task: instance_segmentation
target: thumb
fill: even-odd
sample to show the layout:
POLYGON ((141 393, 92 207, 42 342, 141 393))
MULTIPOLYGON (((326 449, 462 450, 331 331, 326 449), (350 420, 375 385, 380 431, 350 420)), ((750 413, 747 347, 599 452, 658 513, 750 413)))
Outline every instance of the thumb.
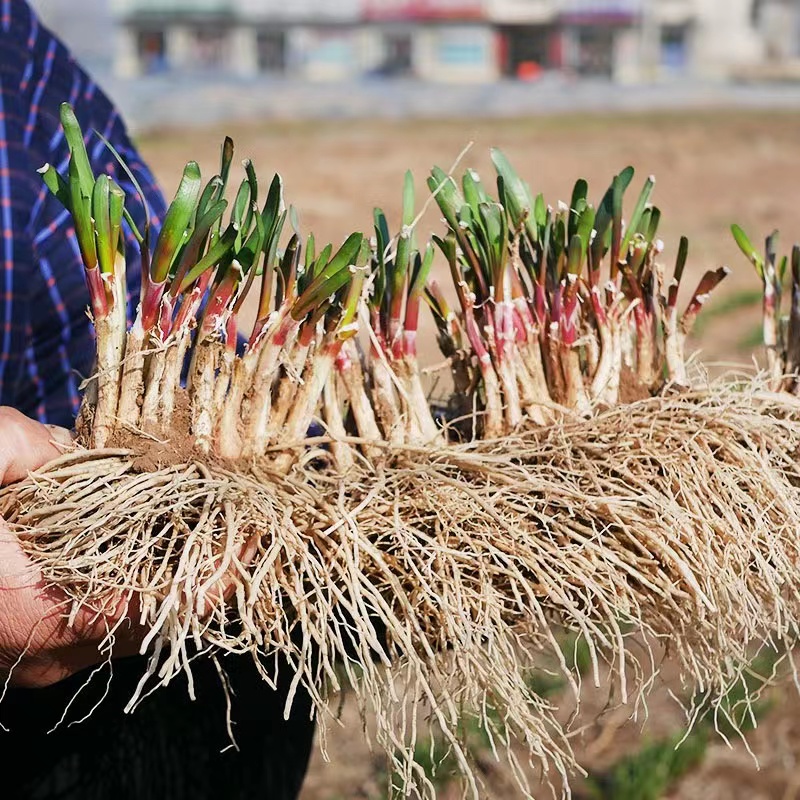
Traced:
POLYGON ((52 426, 46 426, 9 407, 0 407, 0 485, 14 482, 23 479, 30 471, 35 470, 62 454, 66 443, 71 443, 71 437, 68 431, 52 426))

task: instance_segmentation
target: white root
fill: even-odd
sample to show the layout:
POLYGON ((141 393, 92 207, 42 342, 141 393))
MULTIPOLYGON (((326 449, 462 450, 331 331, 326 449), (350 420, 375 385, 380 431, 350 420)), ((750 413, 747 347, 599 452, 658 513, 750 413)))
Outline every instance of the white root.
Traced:
POLYGON ((564 371, 567 395, 565 404, 570 408, 574 409, 582 416, 589 416, 591 412, 591 402, 585 386, 580 361, 580 355, 577 348, 573 347, 564 347, 562 351, 562 360, 564 371))
MULTIPOLYGON (((287 418, 279 443, 294 447, 304 440, 311 425, 325 385, 329 378, 335 357, 328 351, 323 351, 309 361, 303 376, 303 383, 298 392, 291 410, 287 418)), ((287 450, 275 458, 275 469, 280 473, 287 473, 297 458, 293 450, 287 450)))
POLYGON ((505 428, 507 432, 517 429, 522 421, 522 412, 518 387, 514 366, 508 358, 504 357, 497 366, 496 370, 501 386, 503 398, 503 407, 505 422, 505 428))
POLYGON ((440 444, 444 442, 442 431, 436 424, 431 413, 429 403, 423 387, 416 358, 404 358, 402 368, 400 372, 406 395, 408 412, 414 421, 413 431, 420 439, 411 439, 411 443, 424 443, 430 445, 440 444))
POLYGON ((235 359, 230 385, 230 391, 221 410, 221 418, 219 422, 219 437, 220 451, 223 457, 233 459, 241 457, 244 450, 240 426, 245 418, 246 393, 251 388, 254 374, 258 360, 258 354, 248 350, 241 358, 235 359))
MULTIPOLYGON (((127 450, 75 451, 0 493, 0 509, 49 583, 63 591, 77 609, 109 608, 109 593, 133 593, 155 654, 138 694, 191 672, 197 649, 253 654, 266 681, 275 680, 274 654, 286 654, 324 724, 337 700, 320 685, 339 686, 345 670, 361 709, 372 711, 377 742, 396 761, 401 781, 425 780, 412 769, 416 730, 430 714, 450 745, 457 747, 466 708, 488 725, 499 717, 503 730, 492 729, 499 757, 512 747, 533 765, 516 771, 520 797, 541 796, 524 781, 540 768, 560 773, 573 767, 568 738, 548 703, 531 692, 531 670, 560 670, 578 699, 580 678, 558 643, 559 632, 569 630, 588 647, 593 679, 613 680, 624 703, 625 691, 646 691, 665 639, 687 685, 701 685, 713 709, 744 676, 754 649, 795 646, 800 619, 797 565, 800 498, 793 455, 800 445, 794 398, 777 396, 760 384, 662 396, 641 404, 602 411, 591 422, 571 416, 544 430, 522 430, 502 440, 434 448, 398 447, 377 472, 362 471, 356 458, 344 481, 314 464, 284 479, 262 462, 239 471, 185 462, 138 475, 127 450), (217 591, 218 582, 230 579, 230 593, 217 591)), ((332 434, 342 415, 328 363, 321 394, 332 434)), ((322 372, 302 385, 320 383, 322 372)))
POLYGON ((249 458, 263 455, 267 446, 267 432, 272 402, 273 383, 276 379, 282 360, 291 346, 292 340, 277 344, 268 336, 259 349, 257 366, 255 370, 246 423, 243 455, 249 458))
POLYGON ((500 384, 494 369, 487 354, 487 363, 482 365, 483 384, 485 393, 485 406, 483 420, 483 437, 487 439, 496 439, 503 435, 504 430, 503 415, 503 408, 500 384))
POLYGON ((162 381, 160 412, 162 417, 164 430, 170 429, 174 413, 177 393, 180 386, 183 369, 191 339, 191 335, 188 329, 178 332, 177 340, 168 343, 164 373, 162 381))
POLYGON ((543 366, 541 348, 538 336, 534 336, 522 346, 521 350, 517 348, 515 357, 519 359, 515 364, 520 385, 520 395, 527 414, 535 424, 547 424, 553 421, 554 417, 551 409, 552 403, 543 366))
POLYGON ((623 363, 622 327, 626 324, 625 320, 620 320, 610 314, 608 322, 611 334, 611 350, 612 356, 609 374, 602 397, 602 402, 611 407, 616 405, 618 401, 623 363))
POLYGON ((265 444, 268 445, 276 440, 282 427, 285 423, 299 386, 302 382, 302 375, 309 358, 313 358, 313 345, 301 345, 298 341, 292 349, 289 362, 285 369, 286 374, 278 381, 277 393, 270 412, 265 434, 265 444))
POLYGON ((593 377, 590 389, 591 399, 596 402, 604 402, 610 395, 610 390, 615 364, 615 349, 612 325, 610 321, 606 324, 599 326, 600 353, 596 371, 593 377))
MULTIPOLYGON (((360 438, 370 441, 380 441, 382 438, 373 407, 366 392, 364 376, 357 347, 353 340, 347 340, 343 346, 343 350, 347 357, 347 362, 346 366, 338 370, 347 395, 360 438)), ((364 451, 368 458, 377 458, 380 450, 366 446, 364 451)))
POLYGON ((94 412, 91 436, 91 447, 102 449, 110 440, 117 425, 124 340, 120 338, 117 322, 111 315, 94 321, 97 338, 97 373, 93 379, 97 385, 97 400, 94 412))
POLYGON ((665 355, 668 378, 671 383, 679 387, 686 388, 689 384, 685 360, 685 341, 686 337, 678 325, 678 316, 674 308, 668 311, 664 318, 665 338, 665 355))
POLYGON ((214 395, 214 384, 220 343, 206 339, 196 345, 196 357, 191 386, 192 414, 192 432, 194 436, 196 447, 202 452, 210 452, 215 420, 215 410, 213 405, 214 395))
POLYGON ((400 402, 395 387, 395 382, 400 381, 383 358, 376 356, 372 359, 371 367, 372 383, 371 389, 373 406, 385 440, 394 445, 402 444, 405 439, 405 427, 402 417, 400 402))
POLYGON ((331 375, 324 385, 323 390, 323 412, 326 428, 332 439, 330 446, 335 466, 340 474, 346 473, 354 466, 354 458, 351 446, 346 442, 347 432, 343 423, 342 412, 336 387, 335 375, 331 375))
POLYGON ((165 343, 158 341, 152 336, 153 351, 148 359, 144 398, 141 414, 141 427, 148 432, 164 432, 166 420, 159 414, 162 398, 162 392, 163 382, 166 370, 167 354, 167 347, 165 343))
POLYGON ((140 324, 135 324, 127 334, 118 415, 121 425, 133 430, 137 429, 139 424, 144 391, 143 373, 144 369, 144 356, 143 352, 144 338, 144 333, 140 324))

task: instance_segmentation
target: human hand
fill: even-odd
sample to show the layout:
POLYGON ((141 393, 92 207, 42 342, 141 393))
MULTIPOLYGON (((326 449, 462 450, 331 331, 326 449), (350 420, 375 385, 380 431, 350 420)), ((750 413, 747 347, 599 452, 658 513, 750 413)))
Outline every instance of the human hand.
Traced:
MULTIPOLYGON (((10 675, 10 685, 30 688, 48 686, 109 657, 101 648, 109 630, 119 623, 113 655, 128 655, 137 652, 140 637, 127 620, 123 620, 124 603, 120 603, 117 615, 100 615, 88 609, 80 611, 71 625, 65 620, 71 606, 65 594, 46 584, 41 573, 26 555, 18 539, 0 518, 0 683, 10 675)), ((43 425, 10 408, 0 407, 0 485, 12 483, 25 477, 29 471, 37 469, 62 454, 57 444, 71 444, 71 434, 66 430, 43 425)))

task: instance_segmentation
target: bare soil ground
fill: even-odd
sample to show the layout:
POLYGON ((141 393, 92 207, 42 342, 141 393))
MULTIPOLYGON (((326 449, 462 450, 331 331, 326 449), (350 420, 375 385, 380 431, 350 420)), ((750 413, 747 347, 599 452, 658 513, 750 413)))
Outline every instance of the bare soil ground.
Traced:
MULTIPOLYGON (((372 207, 379 204, 397 221, 404 170, 413 169, 421 200, 427 196, 424 181, 433 163, 448 168, 469 141, 475 142, 460 165, 474 167, 489 181, 492 174, 487 148, 500 146, 536 191, 543 191, 550 204, 569 199, 574 179, 585 176, 598 200, 614 173, 631 163, 637 170, 636 186, 651 172, 658 178, 654 199, 663 211, 662 237, 666 243, 665 264, 672 263, 680 234, 690 237, 690 266, 695 275, 724 263, 734 271, 712 303, 701 341, 703 361, 750 361, 753 351, 742 346, 759 322, 759 308, 751 306, 728 313, 713 313, 746 300, 745 293, 759 288, 757 278, 732 241, 728 226, 738 221, 756 242, 778 227, 787 249, 800 234, 800 113, 691 113, 642 116, 566 117, 496 121, 282 123, 151 134, 140 141, 141 149, 168 193, 175 188, 185 159, 196 158, 209 176, 215 172, 220 142, 225 133, 234 137, 240 157, 252 157, 261 175, 279 171, 285 179, 287 201, 298 207, 302 225, 322 239, 338 243, 354 230, 370 231, 372 207)), ((713 744, 702 766, 691 773, 668 795, 675 800, 800 798, 800 701, 792 686, 779 690, 772 709, 747 739, 761 766, 760 771, 742 744, 713 744)), ((354 709, 345 709, 346 729, 331 732, 329 765, 316 754, 302 800, 342 800, 346 798, 381 798, 380 763, 365 747, 354 709)), ((679 730, 682 720, 663 691, 650 701, 648 724, 625 722, 630 713, 623 710, 590 727, 576 743, 579 759, 590 765, 603 765, 640 746, 643 735, 650 738, 679 730)), ((419 227, 421 237, 442 228, 432 208, 419 227)), ((438 359, 434 344, 422 355, 432 362, 438 359)), ((497 798, 515 797, 497 786, 497 798)), ((580 721, 587 726, 592 720, 588 711, 580 721)))

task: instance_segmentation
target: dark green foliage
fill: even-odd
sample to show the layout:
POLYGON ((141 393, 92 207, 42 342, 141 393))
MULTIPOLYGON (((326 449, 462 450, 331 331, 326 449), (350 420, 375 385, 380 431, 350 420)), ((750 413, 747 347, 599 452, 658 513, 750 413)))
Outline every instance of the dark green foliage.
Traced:
POLYGON ((619 761, 605 773, 589 777, 586 782, 586 797, 596 800, 658 800, 677 780, 702 762, 707 748, 709 736, 705 726, 692 731, 682 742, 682 735, 675 735, 665 740, 647 743, 640 751, 619 761))
POLYGON ((595 800, 658 800, 681 778, 701 763, 705 755, 708 744, 717 733, 729 738, 740 736, 753 728, 756 717, 762 715, 769 707, 768 701, 760 700, 760 694, 774 675, 779 658, 775 652, 765 651, 756 657, 740 682, 733 686, 715 708, 711 708, 705 696, 699 695, 694 698, 693 705, 702 709, 700 720, 692 731, 685 735, 676 734, 664 740, 647 742, 639 751, 620 760, 604 773, 588 776, 585 797, 595 800))

